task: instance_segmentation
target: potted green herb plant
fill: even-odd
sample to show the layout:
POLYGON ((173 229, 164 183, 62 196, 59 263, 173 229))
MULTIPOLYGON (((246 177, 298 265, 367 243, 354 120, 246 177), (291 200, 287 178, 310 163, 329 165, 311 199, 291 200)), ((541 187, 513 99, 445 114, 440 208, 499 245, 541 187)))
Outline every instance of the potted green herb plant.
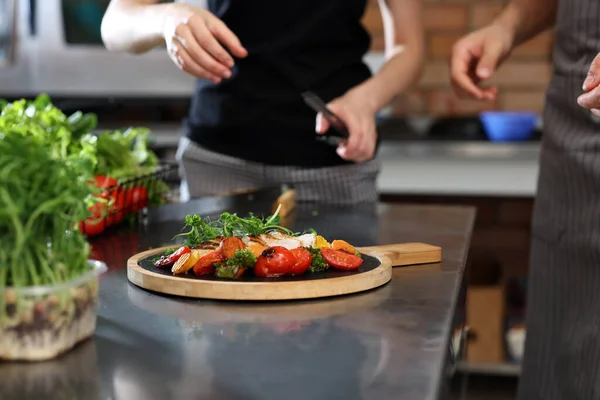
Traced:
POLYGON ((74 155, 66 157, 48 146, 43 137, 30 134, 25 130, 21 133, 7 133, 8 128, 0 125, 0 359, 13 360, 42 360, 52 358, 66 351, 93 334, 96 324, 96 307, 98 296, 98 275, 107 269, 103 263, 88 260, 90 248, 84 235, 77 230, 78 222, 90 216, 89 208, 99 196, 95 196, 94 187, 89 183, 93 178, 93 164, 86 158, 74 155))

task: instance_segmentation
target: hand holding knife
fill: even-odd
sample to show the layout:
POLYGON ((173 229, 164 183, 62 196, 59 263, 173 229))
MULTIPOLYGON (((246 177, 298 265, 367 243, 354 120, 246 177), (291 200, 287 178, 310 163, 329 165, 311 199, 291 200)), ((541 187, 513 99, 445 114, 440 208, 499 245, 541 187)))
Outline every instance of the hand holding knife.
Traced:
POLYGON ((349 133, 343 121, 328 108, 327 108, 326 104, 321 98, 311 91, 302 92, 303 101, 310 107, 317 112, 322 114, 325 119, 329 122, 334 131, 330 133, 322 134, 317 135, 317 140, 322 140, 332 145, 337 146, 343 143, 349 138, 349 133))

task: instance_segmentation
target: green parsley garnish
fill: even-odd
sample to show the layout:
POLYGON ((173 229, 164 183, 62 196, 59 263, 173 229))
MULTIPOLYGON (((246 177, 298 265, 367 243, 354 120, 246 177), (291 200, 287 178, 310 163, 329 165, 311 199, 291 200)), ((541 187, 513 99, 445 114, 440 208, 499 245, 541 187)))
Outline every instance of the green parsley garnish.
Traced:
POLYGON ((330 266, 323 257, 319 248, 312 247, 305 247, 311 253, 312 259, 311 264, 309 267, 309 272, 321 272, 326 270, 330 268, 330 266))
POLYGON ((257 258, 249 248, 245 248, 240 250, 236 250, 233 257, 227 260, 227 264, 231 266, 235 265, 239 266, 243 268, 254 268, 255 264, 256 264, 257 258))
POLYGON ((255 266, 257 259, 250 249, 244 248, 235 252, 233 257, 224 262, 216 264, 215 275, 220 278, 225 278, 232 279, 236 278, 240 269, 249 269, 255 266))

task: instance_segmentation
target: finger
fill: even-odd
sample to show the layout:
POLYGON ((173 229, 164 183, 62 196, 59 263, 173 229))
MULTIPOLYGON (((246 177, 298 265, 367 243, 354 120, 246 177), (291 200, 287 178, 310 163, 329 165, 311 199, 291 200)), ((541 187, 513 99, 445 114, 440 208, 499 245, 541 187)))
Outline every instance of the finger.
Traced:
POLYGON ((491 87, 487 87, 481 88, 483 95, 485 100, 493 101, 497 98, 498 88, 495 86, 489 86, 491 87))
MULTIPOLYGON (((208 28, 205 24, 204 20, 196 19, 191 26, 193 35, 201 48, 206 52, 208 57, 217 65, 226 70, 230 74, 229 68, 234 67, 234 61, 233 59, 215 38, 208 28)), ((226 72, 223 71, 222 74, 226 72)), ((221 75, 227 77, 227 76, 221 75)))
POLYGON ((360 158, 363 138, 364 133, 363 133, 358 124, 358 123, 346 117, 345 122, 348 128, 349 133, 349 137, 343 145, 339 146, 338 150, 338 154, 343 158, 347 160, 354 160, 360 158), (343 150, 343 154, 339 152, 343 150))
POLYGON ((317 134, 323 134, 329 130, 330 126, 330 125, 321 112, 319 112, 316 117, 315 126, 315 130, 317 134))
POLYGON ((595 108, 591 110, 592 113, 597 116, 600 117, 600 110, 599 108, 595 108))
POLYGON ((229 68, 212 57, 205 49, 209 39, 212 39, 216 44, 216 40, 210 36, 210 34, 206 28, 202 29, 195 26, 182 25, 178 31, 175 37, 184 47, 197 64, 211 73, 218 76, 225 78, 231 77, 231 72, 229 68))
POLYGON ((184 71, 196 77, 204 79, 210 80, 217 84, 221 82, 221 78, 209 72, 196 63, 184 47, 176 41, 170 46, 169 56, 178 67, 184 71))
MULTIPOLYGON (((354 135, 358 139, 355 147, 350 146, 346 146, 345 158, 346 157, 356 162, 362 162, 368 158, 369 154, 368 134, 373 132, 370 132, 370 128, 368 123, 364 123, 356 129, 353 129, 354 135)), ((353 126, 356 124, 352 124, 353 126)))
POLYGON ((589 109, 600 108, 600 86, 597 86, 596 88, 586 93, 579 96, 577 100, 578 104, 583 107, 589 109))
POLYGON ((499 62, 503 52, 502 44, 498 41, 491 41, 486 44, 484 48, 481 56, 475 70, 478 78, 484 80, 490 78, 494 72, 499 62))
POLYGON ((369 160, 373 158, 375 146, 376 136, 375 128, 374 124, 370 121, 364 125, 362 129, 363 134, 362 139, 360 145, 360 152, 356 157, 357 162, 364 162, 369 160))
POLYGON ((453 50, 453 54, 451 60, 451 78, 453 86, 457 95, 462 97, 469 96, 474 97, 477 99, 483 99, 483 93, 469 74, 470 68, 473 63, 474 58, 472 53, 460 45, 453 50))
POLYGON ((587 76, 583 84, 582 89, 587 92, 597 87, 600 83, 600 52, 593 60, 590 65, 589 71, 587 76))
MULTIPOLYGON (((325 118, 322 112, 319 112, 316 117, 315 131, 319 134, 324 134, 330 129, 331 125, 329 121, 325 118)), ((331 112, 335 114, 344 121, 344 119, 338 114, 342 112, 341 108, 336 102, 336 100, 334 100, 329 103, 326 106, 331 112)))
POLYGON ((246 57, 248 53, 246 49, 242 45, 239 39, 222 21, 215 17, 207 18, 206 22, 207 28, 218 41, 222 43, 236 56, 242 58, 246 57))

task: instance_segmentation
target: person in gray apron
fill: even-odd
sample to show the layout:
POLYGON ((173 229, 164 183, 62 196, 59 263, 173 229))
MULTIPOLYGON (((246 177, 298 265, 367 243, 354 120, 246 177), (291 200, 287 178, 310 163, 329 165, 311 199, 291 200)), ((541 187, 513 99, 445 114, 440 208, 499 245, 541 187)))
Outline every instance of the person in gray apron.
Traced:
POLYGON ((388 60, 374 76, 362 59, 370 48, 370 37, 361 22, 368 0, 207 0, 204 8, 181 2, 168 4, 163 0, 112 0, 102 22, 102 39, 109 50, 139 53, 166 44, 168 54, 180 69, 198 78, 185 127, 186 133, 177 154, 184 176, 183 199, 290 183, 296 188, 297 200, 352 204, 377 200, 376 181, 380 166, 374 158, 377 146, 375 114, 395 96, 410 86, 419 72, 424 51, 420 0, 379 0, 384 21, 388 60), (310 90, 322 98, 347 126, 350 136, 345 143, 337 147, 315 139, 315 130, 323 134, 328 128, 326 121, 303 102, 301 93, 310 90))
POLYGON ((556 32, 552 78, 546 96, 538 186, 533 219, 526 323, 527 337, 518 394, 519 400, 577 400, 600 399, 600 144, 599 93, 600 69, 592 67, 591 78, 585 83, 592 61, 600 51, 600 0, 512 0, 493 23, 460 39, 453 48, 451 67, 452 80, 458 94, 493 100, 498 90, 484 84, 514 47, 554 25, 556 32))

